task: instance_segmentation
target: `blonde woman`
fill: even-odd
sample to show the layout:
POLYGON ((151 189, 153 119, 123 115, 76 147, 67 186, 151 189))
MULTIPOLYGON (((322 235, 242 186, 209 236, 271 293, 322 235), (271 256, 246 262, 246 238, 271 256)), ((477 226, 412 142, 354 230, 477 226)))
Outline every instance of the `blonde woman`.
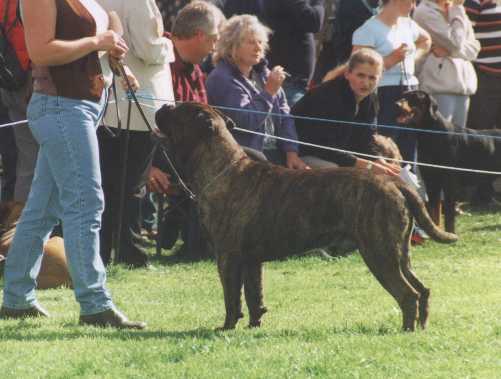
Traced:
POLYGON ((259 22, 255 16, 244 15, 230 17, 220 34, 220 38, 216 45, 215 68, 208 77, 207 86, 209 104, 235 109, 223 109, 236 123, 238 127, 261 134, 254 134, 236 131, 234 134, 237 141, 242 145, 263 153, 270 161, 295 169, 301 169, 308 168, 298 155, 297 137, 293 119, 288 117, 289 109, 282 86, 286 74, 282 66, 275 66, 271 71, 266 67, 265 54, 268 48, 268 41, 271 30, 259 22), (287 141, 276 139, 272 136, 285 137, 287 141))

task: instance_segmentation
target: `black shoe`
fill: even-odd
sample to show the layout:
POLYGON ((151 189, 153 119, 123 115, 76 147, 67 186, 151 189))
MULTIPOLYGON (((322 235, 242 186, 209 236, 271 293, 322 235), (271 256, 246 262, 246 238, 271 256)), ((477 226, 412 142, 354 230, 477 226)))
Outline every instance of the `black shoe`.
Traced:
POLYGON ((147 324, 143 322, 133 321, 129 321, 127 317, 116 309, 110 309, 96 314, 88 315, 81 315, 79 321, 80 325, 88 325, 100 327, 112 327, 120 329, 145 329, 147 324))
POLYGON ((39 305, 35 305, 31 307, 26 309, 18 309, 10 308, 2 306, 0 310, 0 319, 23 319, 33 317, 33 318, 44 317, 50 317, 49 313, 39 305))

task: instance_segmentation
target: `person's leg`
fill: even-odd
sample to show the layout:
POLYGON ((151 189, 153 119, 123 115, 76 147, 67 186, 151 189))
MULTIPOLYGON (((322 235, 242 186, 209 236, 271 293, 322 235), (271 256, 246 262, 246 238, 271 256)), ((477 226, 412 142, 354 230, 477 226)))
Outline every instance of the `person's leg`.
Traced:
POLYGON ((99 231, 101 224, 101 215, 104 207, 97 137, 95 128, 103 104, 87 101, 76 100, 59 97, 49 97, 48 112, 56 114, 45 139, 37 138, 41 146, 45 148, 51 173, 59 190, 59 199, 62 209, 62 215, 65 249, 76 298, 80 304, 82 315, 95 314, 114 307, 109 293, 105 287, 106 275, 105 269, 99 254, 99 231))
POLYGON ((458 127, 463 129, 466 127, 467 115, 469 104, 469 96, 462 95, 444 94, 433 94, 434 97, 437 102, 439 111, 443 117, 454 125, 458 127))
MULTIPOLYGON (((5 280, 3 306, 13 309, 25 309, 37 304, 35 294, 36 280, 40 267, 42 256, 43 245, 56 222, 60 209, 58 201, 59 191, 54 180, 49 163, 50 147, 47 151, 43 150, 39 152, 33 183, 27 203, 17 226, 16 231, 7 259, 5 270, 5 280)), ((35 94, 30 107, 32 121, 40 139, 45 139, 47 134, 53 134, 48 131, 54 123, 54 117, 48 117, 45 113, 49 97, 35 94)))
POLYGON ((118 209, 118 205, 120 182, 120 139, 111 135, 105 129, 101 128, 98 131, 99 150, 102 181, 102 186, 104 195, 105 207, 102 216, 102 220, 100 232, 100 255, 105 265, 111 264, 112 256, 113 240, 115 233, 115 228, 117 220, 116 215, 118 209))
POLYGON ((131 131, 130 136, 128 153, 126 183, 124 190, 125 192, 124 210, 121 235, 120 248, 120 256, 117 261, 136 267, 146 266, 148 263, 148 257, 141 245, 140 231, 141 203, 145 194, 145 178, 149 170, 151 163, 153 146, 149 132, 137 131, 131 131))
MULTIPOLYGON (((14 134, 13 127, 7 127, 1 128, 0 126, 0 152, 3 172, 1 186, 1 195, 0 197, 1 201, 6 201, 13 200, 14 196, 16 179, 16 171, 17 153, 15 145, 14 134)), ((0 125, 10 122, 8 118, 4 118, 0 116, 0 125)))
MULTIPOLYGON (((478 82, 478 88, 476 93, 471 97, 467 123, 468 128, 477 129, 489 129, 501 127, 501 78, 477 70, 478 82)), ((490 181, 486 181, 478 185, 471 199, 472 204, 481 206, 485 205, 489 205, 493 198, 495 191, 490 181)))
POLYGON ((19 125, 21 126, 16 126, 14 130, 15 142, 17 149, 17 177, 15 186, 14 199, 20 202, 26 202, 33 179, 38 151, 38 144, 34 138, 28 125, 19 125))
POLYGON ((489 129, 501 127, 501 78, 477 70, 478 82, 478 88, 476 93, 471 96, 471 101, 468 116, 468 127, 474 129, 489 129))
POLYGON ((436 101, 438 106, 438 110, 443 117, 449 122, 453 122, 453 116, 455 112, 455 107, 456 103, 455 102, 454 95, 448 94, 433 94, 432 96, 436 101))

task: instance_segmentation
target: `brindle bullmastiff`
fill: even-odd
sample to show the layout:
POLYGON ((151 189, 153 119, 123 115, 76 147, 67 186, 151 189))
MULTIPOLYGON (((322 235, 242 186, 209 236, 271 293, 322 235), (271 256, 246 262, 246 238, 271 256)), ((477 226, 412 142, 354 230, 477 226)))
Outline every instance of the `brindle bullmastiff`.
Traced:
POLYGON ((230 132, 233 122, 211 107, 195 103, 182 103, 175 108, 163 107, 156 113, 156 122, 165 137, 165 144, 180 173, 196 196, 201 222, 213 249, 224 293, 226 316, 223 329, 233 329, 241 316, 241 291, 243 286, 250 317, 250 327, 261 326, 261 317, 266 311, 263 301, 262 284, 262 262, 302 253, 311 249, 329 246, 332 241, 344 237, 354 239, 367 266, 381 284, 397 301, 403 313, 403 330, 413 331, 417 319, 423 329, 427 323, 430 291, 417 277, 410 268, 409 255, 410 238, 414 219, 436 241, 447 243, 456 241, 456 235, 443 232, 432 222, 419 195, 397 177, 377 176, 365 170, 345 168, 310 170, 293 170, 249 159, 230 132))

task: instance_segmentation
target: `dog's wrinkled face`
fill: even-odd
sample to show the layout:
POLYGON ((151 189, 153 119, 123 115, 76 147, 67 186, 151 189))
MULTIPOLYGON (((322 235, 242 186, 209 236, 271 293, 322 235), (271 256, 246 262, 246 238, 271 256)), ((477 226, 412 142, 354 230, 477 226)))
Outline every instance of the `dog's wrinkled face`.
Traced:
POLYGON ((179 163, 184 162, 189 156, 198 146, 219 133, 224 128, 230 129, 234 127, 234 122, 229 118, 210 106, 204 104, 192 102, 180 103, 175 107, 165 105, 156 112, 156 124, 165 137, 165 142, 169 151, 173 153, 175 160, 179 163))
POLYGON ((396 102, 399 112, 397 119, 398 122, 405 125, 409 125, 411 124, 416 126, 420 125, 422 120, 427 116, 435 119, 438 107, 436 102, 430 95, 423 91, 410 91, 403 94, 402 98, 396 102))

